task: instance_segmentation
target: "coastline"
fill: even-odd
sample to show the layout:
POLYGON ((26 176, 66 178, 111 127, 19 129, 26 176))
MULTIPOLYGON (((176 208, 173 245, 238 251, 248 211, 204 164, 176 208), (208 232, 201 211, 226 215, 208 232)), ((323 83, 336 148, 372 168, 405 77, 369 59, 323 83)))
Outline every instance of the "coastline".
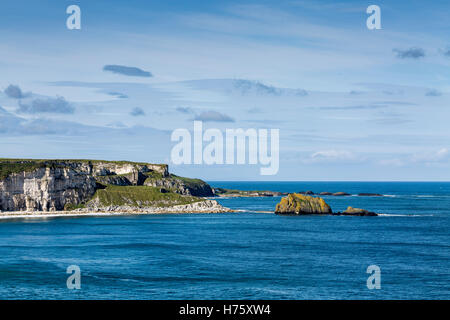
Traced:
POLYGON ((156 211, 152 212, 148 211, 145 212, 141 211, 131 211, 127 212, 115 211, 101 211, 97 212, 89 211, 78 212, 70 211, 54 211, 50 212, 38 211, 22 211, 0 212, 0 220, 9 219, 37 218, 44 218, 67 217, 80 217, 84 216, 88 217, 115 216, 140 215, 152 215, 175 214, 203 214, 232 213, 237 211, 235 210, 231 210, 229 211, 215 211, 217 212, 209 211, 198 211, 194 212, 192 211, 188 212, 178 211, 156 211))
POLYGON ((98 208, 87 208, 68 211, 4 211, 0 212, 0 219, 23 218, 36 218, 59 217, 86 216, 114 216, 133 215, 178 214, 197 214, 220 213, 226 213, 237 212, 234 210, 224 207, 214 200, 205 200, 189 204, 164 207, 145 207, 141 208, 128 206, 114 206, 98 208))

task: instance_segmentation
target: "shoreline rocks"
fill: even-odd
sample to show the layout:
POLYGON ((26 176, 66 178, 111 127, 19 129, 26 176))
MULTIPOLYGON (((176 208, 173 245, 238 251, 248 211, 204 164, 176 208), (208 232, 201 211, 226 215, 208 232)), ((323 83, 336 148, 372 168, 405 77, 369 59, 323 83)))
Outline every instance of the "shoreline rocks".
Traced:
POLYGON ((312 195, 316 194, 312 191, 308 190, 309 191, 302 191, 298 192, 298 194, 307 195, 312 195))
POLYGON ((200 201, 186 204, 162 207, 139 207, 127 205, 122 205, 100 206, 93 204, 92 203, 90 207, 76 210, 73 212, 84 212, 88 213, 91 212, 122 213, 146 213, 150 214, 155 213, 219 213, 234 212, 234 210, 224 207, 214 200, 202 200, 200 201))
POLYGON ((337 192, 332 194, 334 196, 350 196, 351 194, 344 192, 337 192))
POLYGON ((0 212, 0 219, 11 218, 39 218, 56 217, 79 216, 101 216, 124 215, 168 214, 196 214, 219 213, 230 213, 236 211, 222 206, 217 202, 213 200, 206 200, 186 205, 181 205, 169 207, 155 207, 139 208, 128 206, 121 206, 101 207, 94 209, 89 209, 85 208, 67 211, 16 211, 0 212))

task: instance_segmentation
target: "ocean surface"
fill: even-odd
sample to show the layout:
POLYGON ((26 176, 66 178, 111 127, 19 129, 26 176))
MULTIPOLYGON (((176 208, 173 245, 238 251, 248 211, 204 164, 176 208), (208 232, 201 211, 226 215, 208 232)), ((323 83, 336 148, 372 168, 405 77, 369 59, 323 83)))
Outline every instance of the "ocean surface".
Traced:
POLYGON ((377 217, 309 216, 279 216, 272 213, 280 197, 219 199, 223 205, 243 211, 226 214, 180 214, 133 216, 0 219, 0 299, 450 299, 450 183, 312 182, 210 182, 212 186, 250 190, 267 190, 293 192, 307 190, 351 193, 346 197, 324 196, 335 212, 343 210, 348 206, 359 207, 384 214, 377 217), (81 271, 81 290, 68 290, 66 283, 68 276, 66 269, 71 265, 78 265, 81 271), (366 284, 370 265, 377 265, 381 271, 381 288, 369 290, 366 284), (359 197, 354 195, 363 192, 382 193, 384 197, 359 197))

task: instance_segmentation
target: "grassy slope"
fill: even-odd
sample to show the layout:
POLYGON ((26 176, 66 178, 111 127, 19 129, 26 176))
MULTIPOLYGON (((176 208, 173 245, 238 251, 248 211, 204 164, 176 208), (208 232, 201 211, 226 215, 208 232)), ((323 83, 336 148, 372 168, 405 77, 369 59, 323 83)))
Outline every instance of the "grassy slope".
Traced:
POLYGON ((173 174, 170 174, 170 177, 179 179, 183 182, 189 187, 190 187, 194 188, 195 186, 204 185, 207 183, 200 179, 199 179, 183 177, 177 176, 173 174))
POLYGON ((192 203, 204 200, 198 197, 184 196, 174 193, 161 193, 160 188, 147 186, 115 186, 109 185, 104 189, 97 190, 93 198, 93 199, 97 198, 102 206, 117 205, 127 205, 139 207, 160 206, 169 206, 192 203))
POLYGON ((200 179, 191 178, 183 177, 172 174, 169 175, 169 177, 163 177, 161 173, 155 172, 149 172, 144 174, 147 176, 146 182, 147 180, 150 181, 165 179, 168 180, 174 180, 174 181, 178 179, 188 187, 193 188, 203 185, 204 185, 208 184, 206 182, 200 179))

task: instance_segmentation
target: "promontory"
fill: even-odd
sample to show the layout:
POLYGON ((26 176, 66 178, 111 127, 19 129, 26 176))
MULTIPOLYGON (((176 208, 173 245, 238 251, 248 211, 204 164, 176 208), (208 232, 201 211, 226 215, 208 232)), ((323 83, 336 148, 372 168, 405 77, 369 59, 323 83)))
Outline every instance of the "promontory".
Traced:
POLYGON ((0 159, 0 211, 13 212, 51 212, 60 211, 81 212, 168 213, 226 212, 231 211, 214 200, 205 199, 214 195, 212 188, 205 182, 201 180, 182 177, 169 173, 168 165, 125 161, 81 160, 46 160, 24 159, 0 159))

